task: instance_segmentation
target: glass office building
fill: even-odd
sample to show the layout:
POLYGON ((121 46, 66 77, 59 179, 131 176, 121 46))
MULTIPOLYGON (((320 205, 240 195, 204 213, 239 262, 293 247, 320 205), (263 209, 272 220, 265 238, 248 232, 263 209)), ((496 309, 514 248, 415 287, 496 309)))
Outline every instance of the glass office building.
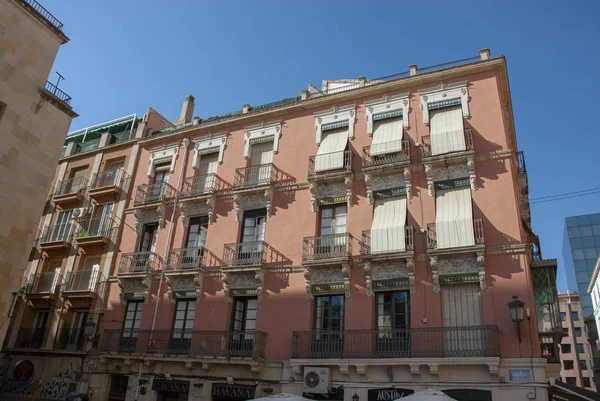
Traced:
POLYGON ((600 213, 593 214, 569 217, 566 218, 563 244, 563 254, 565 273, 569 290, 579 292, 584 316, 589 316, 593 314, 593 308, 591 298, 587 291, 597 258, 600 253, 600 213))

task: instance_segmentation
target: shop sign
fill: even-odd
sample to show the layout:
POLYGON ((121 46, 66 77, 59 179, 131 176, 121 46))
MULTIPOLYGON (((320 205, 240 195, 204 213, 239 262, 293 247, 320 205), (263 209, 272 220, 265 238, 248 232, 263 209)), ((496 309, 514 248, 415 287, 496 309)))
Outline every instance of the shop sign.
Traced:
POLYGON ((532 378, 532 373, 530 369, 509 369, 509 379, 512 383, 513 381, 522 382, 529 382, 533 381, 532 378))
POLYGON ((189 393, 190 381, 177 380, 154 379, 152 383, 152 390, 162 392, 166 392, 189 393))
POLYGON ((393 401, 405 397, 414 393, 414 390, 410 389, 392 388, 382 388, 378 389, 372 389, 368 390, 368 401, 393 401))
POLYGON ((29 360, 22 360, 17 362, 14 369, 14 374, 17 379, 23 381, 29 380, 33 375, 35 370, 33 363, 29 360))
POLYGON ((212 393, 213 397, 217 397, 226 398, 234 400, 249 400, 254 399, 255 390, 254 386, 244 385, 238 385, 220 384, 214 383, 212 389, 212 393))

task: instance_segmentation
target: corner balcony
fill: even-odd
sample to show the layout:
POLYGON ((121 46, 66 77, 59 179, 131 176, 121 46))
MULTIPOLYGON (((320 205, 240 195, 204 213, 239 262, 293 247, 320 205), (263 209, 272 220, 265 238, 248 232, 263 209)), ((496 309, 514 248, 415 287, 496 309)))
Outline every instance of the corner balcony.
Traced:
POLYGON ((393 141, 377 145, 382 146, 388 149, 401 149, 397 152, 372 155, 371 150, 372 146, 363 147, 362 169, 365 176, 365 183, 367 190, 367 197, 370 204, 373 204, 373 192, 374 190, 392 187, 405 187, 407 191, 407 196, 411 198, 411 184, 410 141, 406 139, 393 141))
POLYGON ((287 174, 278 168, 272 163, 265 164, 236 169, 233 187, 233 191, 236 220, 241 221, 243 210, 254 208, 262 207, 266 208, 268 218, 272 213, 272 202, 275 186, 291 179, 287 174))
POLYGON ((121 290, 120 295, 121 301, 124 302, 128 299, 133 298, 142 298, 147 301, 150 291, 154 274, 162 271, 162 260, 160 256, 153 252, 131 252, 133 253, 122 253, 117 274, 118 284, 121 290))
POLYGON ((56 184, 53 195, 53 200, 54 204, 65 208, 77 206, 84 197, 86 189, 88 186, 88 180, 84 177, 80 176, 78 177, 70 178, 65 180, 59 181, 56 184))
POLYGON ((69 221, 68 223, 56 224, 44 227, 38 241, 38 245, 41 250, 48 252, 52 251, 63 252, 71 246, 73 223, 69 221))
POLYGON ((253 371, 260 369, 260 365, 256 363, 255 359, 264 359, 267 339, 267 333, 252 330, 244 331, 200 331, 181 329, 173 330, 106 330, 100 335, 99 348, 104 357, 114 356, 124 358, 164 359, 172 356, 179 357, 194 358, 193 363, 201 364, 204 369, 208 370, 210 364, 250 364, 253 371))
POLYGON ((177 293, 183 295, 193 293, 196 297, 201 298, 202 292, 203 278, 209 268, 218 266, 218 259, 214 254, 204 247, 187 247, 189 248, 171 249, 169 252, 168 257, 163 270, 168 288, 167 293, 171 301, 175 302, 177 293))
POLYGON ((96 248, 102 248, 112 243, 115 243, 119 226, 115 224, 113 220, 109 218, 87 218, 78 220, 78 228, 74 236, 75 243, 80 247, 88 250, 96 248))
POLYGON ((56 271, 43 273, 40 274, 30 275, 25 289, 25 298, 34 303, 34 307, 47 306, 49 302, 53 301, 57 298, 57 294, 59 290, 62 279, 62 276, 59 270, 56 271))
POLYGON ((230 185, 214 173, 185 178, 182 183, 182 187, 180 193, 179 205, 182 213, 184 225, 186 227, 189 220, 189 216, 207 213, 210 224, 214 221, 214 210, 217 194, 229 189, 230 185))
POLYGON ((128 174, 122 169, 110 170, 99 172, 94 174, 88 188, 88 196, 100 203, 117 200, 120 194, 126 192, 129 186, 130 178, 128 174))
POLYGON ((353 155, 351 150, 346 150, 324 154, 309 157, 308 176, 309 187, 311 194, 311 207, 313 212, 317 212, 322 201, 326 201, 335 198, 343 198, 350 208, 352 203, 353 180, 352 159, 353 155))
POLYGON ((67 273, 62 293, 63 299, 68 300, 74 307, 81 308, 89 308, 94 300, 102 297, 102 289, 101 283, 105 281, 103 274, 98 269, 94 269, 90 270, 80 270, 67 273))

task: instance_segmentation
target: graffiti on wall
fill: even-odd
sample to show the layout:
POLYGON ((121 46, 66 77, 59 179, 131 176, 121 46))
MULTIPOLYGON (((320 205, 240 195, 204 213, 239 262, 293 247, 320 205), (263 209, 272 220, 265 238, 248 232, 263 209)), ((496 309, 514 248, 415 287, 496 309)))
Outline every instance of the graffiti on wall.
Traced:
POLYGON ((68 392, 68 388, 70 383, 76 382, 78 377, 80 373, 79 369, 70 369, 65 372, 57 374, 49 380, 45 382, 41 391, 40 396, 42 398, 53 400, 64 400, 68 392))
POLYGON ((21 396, 30 396, 33 390, 33 386, 31 381, 23 381, 13 378, 8 378, 6 379, 0 380, 0 394, 7 394, 21 396))

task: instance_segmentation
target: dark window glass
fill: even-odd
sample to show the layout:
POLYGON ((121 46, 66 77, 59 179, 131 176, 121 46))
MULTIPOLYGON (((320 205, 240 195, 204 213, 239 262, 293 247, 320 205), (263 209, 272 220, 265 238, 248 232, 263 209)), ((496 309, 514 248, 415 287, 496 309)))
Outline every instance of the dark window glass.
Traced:
POLYGON ((571 377, 567 377, 566 379, 566 383, 570 385, 576 386, 576 378, 571 377))
POLYGON ((572 314, 571 318, 573 321, 577 321, 579 320, 578 313, 579 312, 574 311, 570 313, 572 314))
POLYGON ((569 344, 561 344, 561 352, 564 353, 570 353, 571 351, 571 345, 569 344))
POLYGON ((315 321, 314 328, 318 330, 343 330, 344 326, 344 295, 329 295, 327 296, 320 296, 315 298, 315 321))
POLYGON ((583 378, 583 383, 584 387, 591 387, 590 378, 586 377, 583 378))
POLYGON ((563 333, 563 337, 568 337, 569 335, 569 330, 568 328, 564 328, 562 329, 563 333))
POLYGON ((585 352, 584 348, 584 344, 579 344, 578 342, 577 347, 577 351, 580 355, 581 354, 585 352))
POLYGON ((570 370, 574 368, 574 365, 573 360, 563 360, 563 368, 566 370, 570 370))
POLYGON ((561 321, 566 321, 566 312, 560 312, 560 317, 561 321))
POLYGON ((587 361, 585 360, 580 360, 580 366, 582 370, 586 370, 588 369, 587 366, 587 361))
POLYGON ((153 251, 154 245, 156 240, 156 236, 158 224, 156 222, 151 224, 145 224, 142 229, 142 234, 141 234, 138 246, 138 252, 148 252, 153 251))
POLYGON ((574 328, 574 331, 575 337, 581 337, 582 335, 582 333, 581 328, 574 328))

